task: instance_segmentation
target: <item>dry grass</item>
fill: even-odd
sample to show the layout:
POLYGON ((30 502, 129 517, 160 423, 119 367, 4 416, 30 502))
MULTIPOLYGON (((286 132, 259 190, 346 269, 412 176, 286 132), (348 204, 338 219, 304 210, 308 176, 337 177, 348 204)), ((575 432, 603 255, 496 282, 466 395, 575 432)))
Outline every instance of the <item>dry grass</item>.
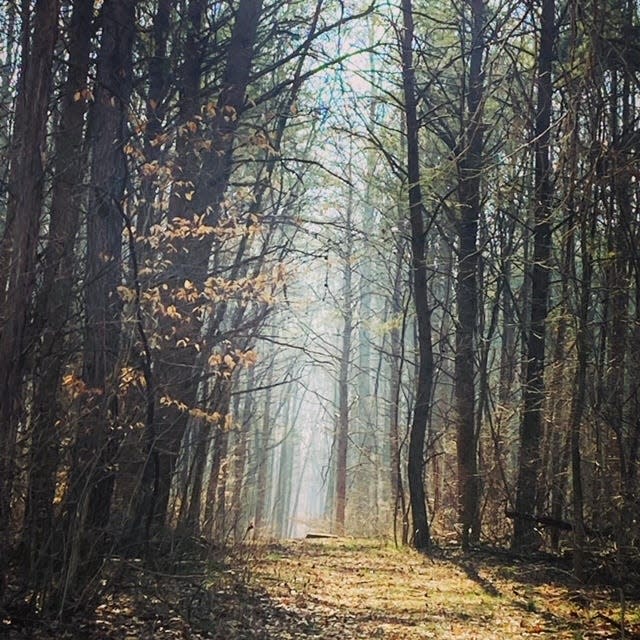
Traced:
MULTIPOLYGON (((299 618, 309 620, 316 633, 306 637, 331 638, 382 638, 390 640, 403 639, 450 638, 491 640, 529 637, 567 639, 620 637, 620 632, 612 625, 620 620, 620 611, 604 592, 578 590, 567 574, 565 585, 558 582, 558 576, 549 574, 550 585, 540 574, 532 581, 529 572, 543 569, 522 564, 505 571, 501 566, 458 555, 447 558, 431 559, 412 551, 370 541, 329 541, 297 542, 271 546, 260 562, 254 579, 278 605, 299 618)), ((626 638, 640 638, 638 603, 626 609, 626 638)))
POLYGON ((195 562, 196 571, 166 573, 136 564, 124 564, 118 580, 113 582, 95 611, 81 613, 74 619, 60 624, 53 621, 30 624, 28 620, 0 617, 0 637, 12 640, 300 640, 353 640, 490 639, 538 638, 571 639, 622 638, 620 620, 624 617, 624 640, 640 640, 640 605, 627 602, 623 616, 610 591, 579 588, 569 574, 549 565, 529 563, 450 551, 435 559, 373 540, 336 540, 243 546, 233 550, 229 556, 195 562))

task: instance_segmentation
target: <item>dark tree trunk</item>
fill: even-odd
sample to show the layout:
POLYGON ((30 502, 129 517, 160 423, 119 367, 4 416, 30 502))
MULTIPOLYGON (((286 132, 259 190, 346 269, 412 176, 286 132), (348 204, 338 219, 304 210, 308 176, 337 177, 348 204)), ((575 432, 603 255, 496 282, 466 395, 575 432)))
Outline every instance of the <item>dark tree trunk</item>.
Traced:
MULTIPOLYGON (((155 425, 148 425, 146 440, 150 445, 145 472, 149 480, 140 486, 141 495, 136 499, 136 510, 133 515, 134 522, 146 522, 146 537, 163 526, 167 515, 172 482, 176 468, 180 446, 187 428, 188 414, 169 404, 158 406, 155 425)), ((205 4, 204 0, 189 0, 186 19, 186 34, 179 80, 180 96, 179 125, 184 127, 199 116, 201 99, 202 49, 206 40, 202 33, 205 4)), ((194 407, 199 381, 194 369, 199 356, 193 348, 178 348, 172 343, 164 344, 159 358, 164 364, 158 369, 156 378, 159 395, 166 395, 181 402, 185 401, 175 390, 184 388, 188 390, 190 403, 188 407, 194 407)), ((184 195, 186 188, 180 185, 187 179, 194 180, 196 173, 195 144, 186 132, 178 137, 176 151, 180 165, 174 169, 174 181, 169 210, 168 218, 185 217, 191 213, 184 195)), ((176 265, 170 286, 181 286, 186 278, 194 280, 193 276, 176 265)), ((172 336, 172 319, 163 316, 159 319, 161 334, 172 336)), ((189 329, 189 313, 185 312, 180 330, 186 335, 189 329)), ((186 255, 190 248, 185 245, 179 253, 186 255)), ((158 127, 157 114, 153 126, 158 127)), ((168 300, 166 304, 173 304, 174 300, 168 300)), ((158 77, 158 89, 162 83, 158 77)), ((142 220, 142 229, 147 224, 142 220)))
POLYGON ((11 142, 7 213, 3 236, 0 245, 0 603, 4 592, 4 579, 10 536, 11 501, 13 485, 17 429, 22 412, 22 382, 25 352, 25 336, 34 285, 38 235, 42 208, 44 176, 42 162, 46 141, 46 127, 52 76, 53 53, 57 37, 59 4, 58 0, 42 0, 36 3, 32 26, 28 18, 23 25, 23 66, 20 74, 13 135, 11 142))
MULTIPOLYGON (((162 146, 159 142, 158 136, 162 133, 167 109, 167 97, 170 85, 171 77, 167 48, 170 34, 171 17, 176 0, 158 0, 152 28, 153 44, 152 58, 149 62, 149 86, 146 98, 146 115, 147 121, 144 138, 144 160, 150 166, 160 161, 163 155, 162 146)), ((149 176, 143 179, 143 201, 136 219, 136 237, 141 238, 148 234, 149 230, 155 219, 155 200, 157 195, 156 174, 152 171, 149 176)))
MULTIPOLYGON (((545 342, 550 273, 552 196, 553 190, 551 177, 550 134, 553 84, 552 75, 553 48, 555 36, 555 0, 540 0, 541 18, 537 68, 537 99, 534 138, 535 170, 535 196, 534 247, 533 264, 531 268, 531 290, 530 323, 526 344, 526 367, 523 394, 523 408, 520 429, 520 450, 516 499, 516 512, 528 514, 537 503, 538 488, 541 463, 540 456, 544 394, 545 342)), ((531 520, 516 518, 514 524, 513 545, 515 549, 525 550, 534 548, 536 540, 534 524, 531 520)))
POLYGON ((68 584, 80 586, 97 568, 101 551, 100 542, 109 519, 115 475, 114 463, 117 455, 121 434, 117 424, 118 360, 119 356, 121 305, 117 287, 121 284, 122 264, 123 203, 127 170, 123 147, 128 135, 127 128, 128 108, 133 81, 132 70, 132 51, 135 34, 135 0, 109 0, 102 7, 102 40, 99 54, 94 103, 91 112, 91 178, 87 224, 87 247, 85 293, 86 328, 83 378, 87 388, 86 409, 76 442, 65 507, 67 539, 71 541, 68 546, 68 584), (83 540, 79 547, 76 540, 83 540))
POLYGON ((75 0, 69 31, 68 71, 63 91, 61 118, 55 141, 55 167, 49 230, 43 268, 43 283, 37 299, 33 333, 40 338, 35 362, 36 374, 33 397, 33 420, 29 485, 27 493, 24 540, 29 549, 32 580, 37 580, 43 569, 42 564, 50 557, 51 531, 55 486, 61 436, 57 422, 60 409, 58 395, 64 364, 63 337, 69 318, 72 299, 74 247, 83 197, 82 191, 78 185, 82 180, 86 158, 84 151, 84 125, 88 102, 86 95, 93 13, 91 5, 84 0, 75 0))
MULTIPOLYGON (((188 157, 187 166, 194 189, 192 200, 173 197, 176 208, 173 214, 188 217, 203 215, 204 224, 215 226, 220 214, 220 205, 228 185, 232 168, 234 142, 240 116, 245 109, 246 93, 253 61, 253 49, 257 35, 262 3, 254 0, 240 0, 228 48, 222 89, 211 124, 211 148, 201 153, 202 158, 199 162, 192 156, 193 150, 184 150, 188 157)), ((158 436, 156 446, 159 474, 157 498, 154 502, 152 519, 159 525, 164 521, 167 509, 172 476, 186 426, 187 415, 170 407, 159 412, 158 436)), ((160 384, 172 389, 170 395, 191 409, 196 404, 198 387, 204 361, 194 348, 168 348, 163 357, 165 363, 160 384)), ((196 0, 190 4, 190 21, 192 26, 194 50, 186 52, 190 55, 189 64, 183 74, 188 89, 183 97, 183 113, 188 119, 199 113, 200 57, 200 32, 204 6, 203 0, 196 0)), ((176 265, 173 285, 180 286, 187 277, 201 291, 208 274, 208 266, 214 240, 210 235, 204 238, 186 239, 184 248, 189 254, 189 267, 176 265)), ((201 342, 203 329, 202 324, 183 304, 179 311, 189 320, 186 330, 192 341, 201 342)))
POLYGON ((431 311, 428 300, 428 285, 426 259, 426 244, 423 203, 420 182, 420 173, 415 73, 412 52, 414 33, 413 13, 411 0, 402 0, 403 21, 402 42, 402 70, 407 142, 407 173, 409 184, 409 214, 411 226, 412 272, 413 293, 418 329, 418 346, 419 356, 416 397, 410 435, 408 459, 408 479, 413 525, 413 544, 417 549, 428 551, 431 546, 425 487, 425 463, 424 450, 429 412, 433 370, 433 357, 431 337, 431 311))
POLYGON ((464 549, 478 542, 480 533, 480 489, 477 454, 479 435, 476 431, 475 375, 476 371, 475 338, 478 310, 477 274, 478 264, 477 236, 479 219, 481 214, 481 180, 483 137, 482 132, 483 100, 483 69, 485 8, 483 0, 472 0, 471 5, 471 48, 469 59, 466 128, 462 143, 463 150, 458 156, 460 216, 458 224, 457 320, 455 370, 455 393, 457 409, 457 424, 458 500, 460 521, 462 528, 462 545, 464 549))
MULTIPOLYGON (((144 156, 147 166, 151 168, 150 175, 143 177, 142 192, 142 201, 136 212, 136 238, 141 241, 148 235, 152 224, 157 220, 158 188, 154 166, 163 162, 163 145, 159 143, 167 109, 167 97, 172 77, 167 53, 170 33, 170 21, 176 0, 158 0, 152 28, 153 46, 152 56, 149 62, 149 84, 146 100, 147 125, 144 134, 144 156)), ((144 434, 142 441, 142 467, 137 485, 132 488, 133 493, 126 533, 128 543, 134 546, 142 544, 148 547, 155 507, 159 491, 159 455, 155 445, 158 436, 155 373, 147 338, 141 334, 144 351, 144 363, 142 367, 145 376, 147 403, 144 434)), ((143 264, 151 257, 145 244, 132 242, 131 253, 137 264, 143 264)), ((138 318, 138 329, 140 334, 145 331, 141 313, 138 318)))
POLYGON ((581 253, 582 269, 582 277, 580 285, 578 324, 576 331, 577 362, 575 375, 574 394, 572 399, 569 423, 570 435, 573 523, 573 569, 577 578, 583 580, 585 576, 584 556, 585 538, 584 505, 584 490, 582 476, 582 463, 581 442, 582 420, 585 411, 587 384, 588 358, 590 351, 589 342, 589 311, 591 296, 592 262, 589 247, 593 245, 595 224, 590 231, 584 220, 581 225, 582 231, 581 253))

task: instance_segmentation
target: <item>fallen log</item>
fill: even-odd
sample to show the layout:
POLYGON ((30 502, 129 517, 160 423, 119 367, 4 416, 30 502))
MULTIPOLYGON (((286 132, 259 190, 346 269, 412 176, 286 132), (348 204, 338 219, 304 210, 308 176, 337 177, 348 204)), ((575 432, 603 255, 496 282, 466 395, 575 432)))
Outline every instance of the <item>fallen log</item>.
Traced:
POLYGON ((337 539, 339 536, 332 534, 317 532, 310 532, 306 534, 305 538, 308 539, 337 539))
POLYGON ((571 523, 548 516, 536 516, 532 514, 518 512, 510 510, 506 510, 505 513, 506 517, 510 519, 517 519, 521 520, 532 521, 539 525, 544 527, 555 528, 562 530, 569 531, 573 531, 573 526, 571 523))
MULTIPOLYGON (((566 531, 573 531, 574 527, 572 523, 545 515, 535 515, 527 513, 518 512, 511 510, 505 510, 505 516, 510 519, 520 519, 534 522, 538 525, 545 528, 554 528, 566 531)), ((591 529, 585 526, 585 534, 590 536, 599 535, 598 532, 591 529)))

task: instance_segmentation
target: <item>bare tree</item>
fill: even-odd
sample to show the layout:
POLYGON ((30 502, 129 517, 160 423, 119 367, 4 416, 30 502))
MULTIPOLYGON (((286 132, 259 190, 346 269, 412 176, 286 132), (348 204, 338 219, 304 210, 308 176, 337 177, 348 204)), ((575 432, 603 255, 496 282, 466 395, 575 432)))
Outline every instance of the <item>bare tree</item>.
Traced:
MULTIPOLYGON (((526 371, 524 381, 522 419, 520 429, 520 450, 516 502, 516 514, 528 514, 536 503, 541 470, 540 449, 544 394, 545 344, 550 274, 551 237, 551 220, 553 205, 553 189, 551 155, 551 120, 553 89, 552 66, 555 37, 555 0, 540 0, 540 24, 536 83, 537 97, 533 138, 534 168, 534 203, 535 213, 533 238, 534 244, 533 258, 530 274, 532 285, 531 291, 530 322, 526 345, 526 371)), ((517 516, 514 524, 513 547, 520 549, 529 549, 535 546, 535 520, 517 516)))
POLYGON ((24 21, 22 25, 23 58, 16 105, 16 113, 11 144, 7 212, 0 248, 0 314, 0 461, 0 599, 3 594, 8 553, 9 533, 18 423, 24 410, 22 403, 22 379, 26 353, 25 334, 29 316, 31 297, 34 291, 37 244, 44 192, 44 175, 42 163, 45 141, 54 48, 57 39, 59 4, 58 0, 45 0, 36 4, 32 22, 28 5, 23 15, 24 21))
POLYGON ((409 195, 409 214, 411 229, 412 271, 413 294, 418 328, 418 346, 419 354, 417 378, 417 388, 409 446, 408 476, 413 525, 413 544, 419 550, 430 551, 431 543, 425 493, 425 470, 424 447, 429 414, 433 371, 433 360, 431 336, 431 310, 429 306, 428 296, 424 210, 420 180, 420 154, 418 141, 417 96, 415 74, 413 63, 414 20, 411 0, 403 0, 402 5, 403 26, 401 36, 401 55, 407 147, 407 172, 409 195))

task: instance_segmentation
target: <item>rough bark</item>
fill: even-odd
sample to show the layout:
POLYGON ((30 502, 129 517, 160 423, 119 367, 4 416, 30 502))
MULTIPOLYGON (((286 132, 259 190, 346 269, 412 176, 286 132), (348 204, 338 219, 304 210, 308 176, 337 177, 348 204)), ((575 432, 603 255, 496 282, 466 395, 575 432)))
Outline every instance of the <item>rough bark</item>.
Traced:
POLYGON ((42 209, 44 178, 42 159, 45 150, 47 117, 52 77, 53 54, 57 37, 59 4, 58 0, 40 0, 35 6, 32 26, 28 20, 23 24, 23 65, 19 81, 14 128, 11 144, 6 223, 0 246, 0 600, 3 594, 5 564, 7 560, 17 432, 18 424, 22 410, 22 381, 26 350, 25 337, 34 285, 38 234, 42 209))
MULTIPOLYGON (((540 455, 544 393, 545 344, 549 292, 551 243, 551 224, 553 189, 551 177, 552 172, 550 152, 552 97, 553 86, 552 73, 553 50, 555 35, 555 0, 540 0, 541 17, 536 79, 537 97, 534 132, 534 181, 535 213, 533 237, 533 264, 531 268, 531 288, 530 321, 526 343, 526 367, 523 394, 523 407, 520 428, 520 445, 516 499, 516 512, 527 513, 536 505, 541 462, 540 455)), ((513 547, 520 550, 535 548, 536 540, 534 524, 531 520, 516 518, 514 522, 513 547)))
POLYGON ((100 551, 100 541, 109 518, 115 475, 114 464, 121 436, 117 423, 118 412, 117 399, 120 338, 120 323, 122 307, 117 289, 121 283, 122 263, 123 202, 127 172, 124 144, 127 138, 128 107, 133 83, 132 51, 135 34, 135 0, 109 0, 102 7, 102 36, 99 54, 94 103, 91 112, 91 178, 87 224, 87 247, 85 289, 86 330, 84 347, 83 380, 87 387, 86 408, 76 441, 65 506, 68 562, 68 582, 78 589, 96 568, 100 551))

